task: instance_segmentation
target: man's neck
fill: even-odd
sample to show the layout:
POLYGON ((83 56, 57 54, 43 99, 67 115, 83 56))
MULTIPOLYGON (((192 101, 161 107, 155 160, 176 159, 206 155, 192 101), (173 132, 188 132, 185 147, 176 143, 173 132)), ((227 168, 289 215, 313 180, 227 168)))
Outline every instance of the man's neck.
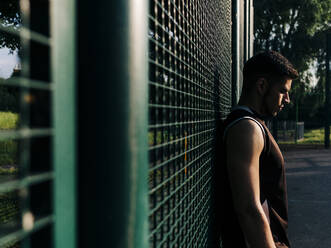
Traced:
POLYGON ((242 97, 239 101, 238 105, 243 106, 245 106, 249 108, 257 113, 262 116, 261 108, 260 104, 256 103, 258 102, 252 101, 247 101, 244 97, 242 100, 242 97))

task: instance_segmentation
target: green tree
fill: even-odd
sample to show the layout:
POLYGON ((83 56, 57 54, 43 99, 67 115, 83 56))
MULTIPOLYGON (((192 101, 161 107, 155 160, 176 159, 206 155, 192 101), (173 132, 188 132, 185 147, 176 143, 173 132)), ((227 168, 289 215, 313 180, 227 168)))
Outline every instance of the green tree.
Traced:
MULTIPOLYGON (((1 0, 0 3, 0 25, 3 27, 10 29, 18 29, 21 25, 22 19, 21 21, 20 10, 19 1, 17 0, 1 0)), ((8 33, 9 32, 0 31, 0 48, 5 47, 9 48, 12 52, 16 50, 20 50, 20 40, 18 36, 8 33)))
POLYGON ((330 30, 331 22, 331 0, 260 0, 254 2, 255 12, 255 42, 254 47, 256 52, 262 49, 272 49, 280 52, 290 59, 301 72, 307 71, 311 62, 321 55, 321 48, 323 48, 325 36, 324 35, 326 31, 330 30))
POLYGON ((4 84, 6 80, 7 79, 4 79, 0 78, 0 112, 3 111, 18 112, 18 93, 19 95, 18 88, 16 87, 12 87, 14 86, 9 87, 4 84))
MULTIPOLYGON (((254 50, 258 52, 259 50, 270 49, 278 51, 287 57, 293 63, 300 73, 299 79, 294 81, 292 98, 299 103, 302 110, 311 114, 301 113, 301 120, 309 117, 312 113, 317 114, 323 104, 321 96, 325 71, 325 34, 331 31, 331 0, 260 0, 254 2, 255 14, 254 50), (319 82, 316 90, 310 90, 310 81, 312 72, 309 69, 314 62, 318 65, 317 75, 319 82), (314 104, 307 105, 313 101, 314 104)), ((295 106, 292 105, 289 109, 281 115, 284 117, 295 119, 295 106)))

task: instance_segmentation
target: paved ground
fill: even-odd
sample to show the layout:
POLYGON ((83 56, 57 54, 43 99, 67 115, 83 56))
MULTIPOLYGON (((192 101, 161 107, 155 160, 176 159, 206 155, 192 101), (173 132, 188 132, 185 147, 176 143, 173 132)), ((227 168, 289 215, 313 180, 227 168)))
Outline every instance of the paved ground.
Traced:
POLYGON ((293 248, 331 248, 331 150, 319 149, 321 150, 314 149, 297 150, 284 152, 286 164, 288 193, 289 207, 289 233, 293 248))

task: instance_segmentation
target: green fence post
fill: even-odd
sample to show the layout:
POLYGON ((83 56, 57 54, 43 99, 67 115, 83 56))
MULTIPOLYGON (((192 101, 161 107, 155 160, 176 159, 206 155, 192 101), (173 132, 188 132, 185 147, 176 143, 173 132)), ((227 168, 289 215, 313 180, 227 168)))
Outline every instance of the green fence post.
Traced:
POLYGON ((245 10, 244 17, 244 57, 244 62, 246 62, 250 57, 250 19, 250 2, 249 0, 245 0, 244 3, 244 12, 245 10))
POLYGON ((54 146, 54 158, 55 180, 54 190, 55 222, 54 234, 55 240, 55 248, 76 248, 76 162, 75 158, 76 154, 76 131, 75 86, 76 77, 75 76, 75 29, 75 0, 57 0, 51 2, 52 43, 53 41, 52 60, 52 78, 55 86, 53 102, 54 110, 54 124, 55 134, 53 146, 54 146))
POLYGON ((325 93, 325 138, 324 140, 325 148, 329 148, 330 146, 330 71, 331 63, 330 65, 331 59, 330 61, 331 53, 331 34, 328 34, 327 36, 326 53, 326 74, 325 93))
POLYGON ((232 2, 232 106, 233 106, 237 105, 239 98, 240 76, 240 22, 240 5, 241 1, 239 0, 235 0, 233 1, 232 2))
POLYGON ((249 13, 250 17, 249 22, 250 20, 249 29, 249 58, 253 56, 254 54, 254 0, 250 0, 249 3, 250 1, 249 13))
POLYGON ((148 155, 148 143, 147 139, 148 119, 148 39, 147 35, 148 27, 148 1, 129 0, 129 42, 128 46, 129 50, 129 111, 128 115, 129 119, 129 125, 128 129, 129 139, 129 151, 131 155, 131 159, 128 164, 129 168, 129 173, 128 177, 131 182, 129 190, 130 198, 129 218, 127 238, 129 247, 143 248, 148 247, 148 155))
POLYGON ((299 98, 296 102, 296 113, 295 128, 295 144, 297 144, 298 136, 298 130, 299 114, 299 98))
POLYGON ((147 95, 148 83, 147 58, 148 54, 147 31, 147 1, 130 0, 126 1, 78 1, 78 37, 79 41, 78 58, 78 99, 79 111, 78 115, 79 131, 78 144, 79 194, 79 242, 78 247, 132 247, 143 248, 148 247, 148 192, 147 188, 148 180, 147 140, 148 116, 147 95))

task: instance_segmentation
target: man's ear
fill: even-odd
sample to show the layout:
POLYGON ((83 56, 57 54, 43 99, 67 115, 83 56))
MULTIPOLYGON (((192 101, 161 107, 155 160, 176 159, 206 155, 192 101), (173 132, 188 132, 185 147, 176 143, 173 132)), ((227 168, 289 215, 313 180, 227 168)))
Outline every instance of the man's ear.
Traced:
POLYGON ((259 94, 263 95, 267 92, 268 88, 269 84, 268 86, 268 81, 264 78, 262 77, 258 79, 256 83, 257 85, 257 90, 259 94))

